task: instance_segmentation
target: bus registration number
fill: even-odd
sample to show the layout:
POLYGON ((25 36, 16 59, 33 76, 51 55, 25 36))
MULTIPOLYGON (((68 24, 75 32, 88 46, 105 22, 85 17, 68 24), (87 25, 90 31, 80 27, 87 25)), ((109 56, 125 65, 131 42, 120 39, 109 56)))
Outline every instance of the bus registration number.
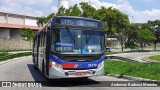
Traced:
POLYGON ((86 72, 76 72, 76 75, 79 76, 83 76, 87 74, 86 72))

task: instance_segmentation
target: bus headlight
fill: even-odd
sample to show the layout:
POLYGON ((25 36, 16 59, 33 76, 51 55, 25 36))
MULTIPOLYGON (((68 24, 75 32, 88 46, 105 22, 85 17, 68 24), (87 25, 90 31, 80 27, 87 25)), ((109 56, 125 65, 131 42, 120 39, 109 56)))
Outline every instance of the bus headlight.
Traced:
POLYGON ((59 64, 53 61, 51 61, 49 65, 50 69, 52 67, 54 67, 59 70, 62 70, 63 69, 61 65, 62 64, 59 64))
POLYGON ((104 66, 104 61, 103 61, 98 65, 98 69, 99 69, 104 66))

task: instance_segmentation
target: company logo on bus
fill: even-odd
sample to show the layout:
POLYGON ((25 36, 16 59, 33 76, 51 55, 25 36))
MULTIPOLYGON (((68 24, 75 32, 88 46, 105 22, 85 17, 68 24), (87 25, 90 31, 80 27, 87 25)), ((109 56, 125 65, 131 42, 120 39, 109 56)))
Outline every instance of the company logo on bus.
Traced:
POLYGON ((76 68, 80 67, 80 64, 75 64, 74 68, 76 68))

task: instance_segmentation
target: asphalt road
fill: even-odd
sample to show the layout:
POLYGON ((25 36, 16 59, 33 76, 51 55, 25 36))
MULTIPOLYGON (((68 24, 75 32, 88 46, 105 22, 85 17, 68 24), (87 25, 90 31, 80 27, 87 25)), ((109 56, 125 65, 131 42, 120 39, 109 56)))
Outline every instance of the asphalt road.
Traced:
POLYGON ((127 58, 140 62, 145 62, 147 61, 143 61, 142 58, 143 58, 155 55, 160 55, 160 51, 155 51, 157 52, 138 52, 126 53, 122 53, 109 55, 107 56, 118 56, 127 58))
MULTIPOLYGON (((102 76, 100 77, 92 77, 84 81, 80 79, 67 79, 55 80, 57 81, 51 80, 53 81, 43 83, 42 86, 45 86, 42 88, 0 88, 0 90, 8 90, 13 89, 17 90, 20 89, 28 89, 26 90, 35 89, 42 90, 46 89, 51 90, 49 89, 60 90, 81 90, 85 89, 90 90, 118 90, 116 89, 121 90, 156 90, 160 89, 160 88, 156 87, 152 88, 144 87, 105 87, 106 82, 104 81, 128 81, 128 80, 116 78, 111 77, 107 76, 102 76)), ((24 57, 26 58, 21 58, 10 62, 4 63, 1 62, 0 65, 0 81, 37 81, 35 82, 42 81, 46 81, 39 71, 34 69, 31 57, 24 57)))

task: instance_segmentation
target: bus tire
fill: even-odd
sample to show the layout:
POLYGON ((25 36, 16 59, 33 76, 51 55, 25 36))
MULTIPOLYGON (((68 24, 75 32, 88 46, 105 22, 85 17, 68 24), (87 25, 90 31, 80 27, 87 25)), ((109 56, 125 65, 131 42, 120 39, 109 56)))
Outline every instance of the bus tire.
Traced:
POLYGON ((45 70, 44 65, 44 61, 43 59, 42 68, 42 72, 45 76, 45 70))
POLYGON ((88 77, 81 77, 79 78, 78 79, 78 80, 83 81, 84 81, 88 80, 88 77))
POLYGON ((35 65, 34 63, 33 68, 34 66, 34 70, 38 70, 38 69, 35 65))

